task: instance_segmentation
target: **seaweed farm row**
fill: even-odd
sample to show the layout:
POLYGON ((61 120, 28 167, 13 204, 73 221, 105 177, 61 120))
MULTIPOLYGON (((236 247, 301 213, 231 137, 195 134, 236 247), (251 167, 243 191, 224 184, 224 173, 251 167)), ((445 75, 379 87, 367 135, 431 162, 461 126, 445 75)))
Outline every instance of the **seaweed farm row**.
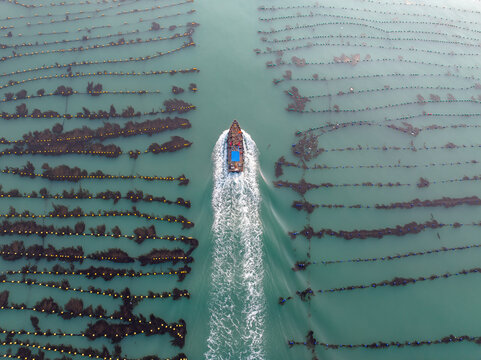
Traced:
POLYGON ((0 119, 3 129, 0 140, 1 174, 0 198, 1 226, 0 265, 0 356, 27 360, 42 359, 154 359, 187 360, 185 345, 190 336, 188 323, 185 319, 191 293, 185 280, 191 273, 199 240, 195 237, 191 209, 190 176, 185 160, 193 145, 191 114, 195 112, 199 66, 194 62, 197 16, 194 1, 88 1, 48 3, 10 0, 1 2, 0 51, 0 119))
POLYGON ((470 289, 477 286, 476 274, 481 271, 476 260, 480 202, 477 181, 481 179, 479 160, 479 112, 481 108, 481 83, 478 75, 481 34, 479 11, 474 3, 399 2, 350 0, 346 2, 268 1, 258 7, 258 36, 262 46, 252 50, 272 77, 272 87, 284 100, 286 119, 297 129, 274 165, 274 187, 283 194, 283 206, 293 208, 287 224, 304 222, 304 228, 288 230, 282 243, 294 257, 284 267, 286 271, 296 271, 297 281, 288 285, 278 301, 287 322, 291 312, 304 315, 295 317, 306 339, 299 339, 299 332, 286 333, 286 350, 312 359, 341 357, 350 359, 442 357, 441 349, 426 353, 426 346, 447 348, 459 354, 471 354, 481 342, 470 326, 446 315, 442 305, 433 305, 439 297, 470 296, 470 289), (430 325, 438 315, 442 321, 438 327, 430 325), (363 294, 355 295, 358 289, 367 289, 363 294))

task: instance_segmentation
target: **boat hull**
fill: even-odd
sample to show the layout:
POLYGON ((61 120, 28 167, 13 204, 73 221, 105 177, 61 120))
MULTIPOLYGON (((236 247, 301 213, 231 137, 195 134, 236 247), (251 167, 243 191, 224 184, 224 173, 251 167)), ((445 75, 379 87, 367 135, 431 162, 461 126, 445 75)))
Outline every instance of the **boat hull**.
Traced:
POLYGON ((227 138, 227 167, 229 172, 238 173, 242 172, 244 169, 244 143, 243 138, 242 131, 237 121, 234 120, 229 130, 227 138))

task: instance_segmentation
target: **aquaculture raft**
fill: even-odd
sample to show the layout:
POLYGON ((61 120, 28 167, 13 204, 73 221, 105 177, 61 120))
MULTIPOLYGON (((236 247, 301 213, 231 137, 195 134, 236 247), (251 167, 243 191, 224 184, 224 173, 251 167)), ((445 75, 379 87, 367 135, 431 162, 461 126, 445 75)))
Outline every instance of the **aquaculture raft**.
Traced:
POLYGON ((234 120, 229 130, 227 141, 227 154, 228 172, 242 172, 244 167, 244 152, 243 137, 241 129, 237 121, 234 120))

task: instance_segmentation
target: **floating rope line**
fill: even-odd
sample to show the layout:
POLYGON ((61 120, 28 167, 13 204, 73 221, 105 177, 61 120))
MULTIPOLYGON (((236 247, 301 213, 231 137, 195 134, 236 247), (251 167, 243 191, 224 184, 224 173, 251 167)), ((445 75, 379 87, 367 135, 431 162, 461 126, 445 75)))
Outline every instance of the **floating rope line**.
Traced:
POLYGON ((322 260, 318 262, 312 262, 312 264, 318 264, 327 265, 347 263, 356 263, 371 262, 386 261, 397 260, 410 257, 437 254, 450 252, 455 251, 460 251, 464 250, 480 248, 481 244, 473 244, 469 245, 448 248, 444 247, 429 250, 392 255, 369 258, 357 258, 342 260, 322 260))
POLYGON ((190 3, 194 3, 194 0, 188 0, 181 2, 172 4, 164 5, 152 6, 154 7, 143 9, 137 9, 137 8, 134 10, 124 11, 116 13, 116 15, 120 15, 132 13, 145 12, 150 12, 159 9, 173 7, 190 3))
MULTIPOLYGON (((324 77, 314 76, 306 78, 292 78, 292 74, 281 79, 276 79, 276 84, 280 82, 287 81, 330 81, 353 80, 357 80, 374 79, 392 77, 429 77, 448 78, 464 79, 470 81, 481 81, 481 78, 461 75, 448 72, 446 73, 424 73, 426 74, 418 73, 390 73, 384 74, 380 73, 372 74, 366 74, 346 76, 330 77, 324 77)), ((475 84, 475 89, 481 89, 481 84, 475 84)))
POLYGON ((159 111, 139 113, 134 115, 125 117, 120 114, 111 117, 107 112, 101 116, 97 114, 92 114, 88 115, 80 112, 75 115, 69 114, 64 114, 52 113, 48 112, 40 114, 24 114, 26 115, 4 113, 0 114, 0 118, 1 117, 8 120, 13 119, 23 119, 27 118, 36 119, 75 119, 104 120, 112 118, 116 118, 127 119, 137 118, 143 116, 150 116, 167 113, 168 114, 173 112, 184 113, 196 109, 196 105, 187 105, 176 108, 170 109, 162 109, 159 111))
MULTIPOLYGON (((18 151, 8 150, 0 152, 0 157, 3 156, 14 155, 18 156, 29 155, 51 155, 55 156, 71 154, 84 155, 104 156, 111 158, 115 158, 119 156, 131 156, 132 150, 127 153, 120 150, 112 151, 104 151, 82 150, 73 150, 63 149, 61 150, 32 150, 18 151)), ((193 144, 184 139, 186 142, 172 146, 161 146, 157 152, 151 149, 148 149, 142 152, 137 152, 135 156, 144 155, 150 153, 158 154, 164 152, 170 152, 180 150, 180 149, 189 147, 193 144)), ((112 143, 106 146, 112 146, 112 143)))
MULTIPOLYGON (((373 0, 359 0, 359 1, 381 5, 397 5, 411 8, 414 7, 423 7, 436 8, 445 11, 446 9, 468 13, 476 13, 481 14, 481 11, 478 11, 470 9, 464 9, 446 6, 445 5, 441 6, 431 4, 421 3, 416 3, 394 2, 384 2, 373 0)), ((262 6, 258 7, 258 11, 270 11, 285 10, 302 9, 317 8, 321 7, 324 8, 327 6, 322 6, 318 4, 313 5, 292 5, 288 6, 278 7, 270 6, 272 7, 262 6)), ((453 20, 451 19, 445 19, 448 20, 453 20)))
MULTIPOLYGON (((450 69, 451 68, 456 69, 454 68, 464 69, 477 70, 481 68, 481 66, 475 65, 476 66, 462 65, 453 65, 413 60, 407 60, 403 58, 384 58, 380 59, 373 59, 365 60, 361 59, 356 63, 370 63, 374 64, 376 63, 393 62, 397 62, 410 64, 421 65, 427 65, 437 67, 446 68, 450 69)), ((341 63, 335 61, 319 62, 311 61, 305 61, 305 66, 332 65, 341 63)), ((277 64, 270 61, 266 63, 266 67, 278 67, 286 65, 291 66, 296 66, 296 62, 284 62, 282 61, 278 64, 277 64)))
MULTIPOLYGON (((100 319, 119 320, 138 323, 143 324, 152 324, 152 321, 147 321, 129 318, 129 319, 121 316, 89 314, 84 312, 87 310, 83 308, 84 313, 78 313, 69 311, 49 310, 44 309, 40 307, 38 308, 36 307, 30 308, 23 305, 15 304, 10 305, 12 306, 1 306, 0 310, 20 310, 33 311, 41 313, 48 315, 53 315, 55 314, 65 319, 68 319, 72 317, 84 317, 100 319)), ((175 326, 169 325, 169 329, 174 329, 179 328, 184 326, 181 324, 176 324, 175 326)), ((185 290, 182 291, 177 289, 179 291, 184 292, 184 297, 188 297, 191 295, 185 290)))
MULTIPOLYGON (((411 47, 406 48, 394 46, 373 45, 369 45, 363 42, 359 44, 350 43, 349 46, 354 47, 358 47, 374 49, 391 50, 397 50, 405 52, 418 52, 431 54, 436 55, 463 56, 479 56, 481 53, 456 53, 452 51, 448 52, 424 49, 419 49, 411 47)), ((294 47, 289 47, 278 49, 269 49, 256 53, 259 55, 271 54, 279 52, 285 53, 293 51, 296 51, 307 48, 322 47, 344 47, 347 45, 344 43, 333 43, 329 42, 321 43, 312 43, 310 42, 304 45, 298 45, 294 47)))
MULTIPOLYGON (((381 105, 375 106, 368 106, 364 108, 352 109, 342 109, 338 107, 336 108, 337 105, 333 105, 333 109, 318 109, 302 110, 291 107, 285 109, 290 112, 309 113, 331 113, 335 112, 340 113, 357 112, 374 111, 413 105, 420 105, 419 101, 413 101, 411 102, 406 102, 394 104, 381 105)), ((434 101, 430 100, 425 100, 423 104, 428 104, 451 103, 471 103, 480 104, 481 100, 471 99, 440 100, 442 99, 434 101)))
MULTIPOLYGON (((273 78, 273 84, 277 85, 283 82, 312 81, 319 82, 351 80, 359 80, 374 79, 392 77, 431 77, 463 79, 473 81, 479 81, 473 85, 475 89, 481 89, 480 78, 470 77, 452 74, 449 70, 443 74, 431 74, 427 73, 423 74, 419 73, 404 74, 400 73, 388 74, 377 74, 355 75, 348 76, 328 77, 324 76, 320 77, 320 75, 316 73, 309 77, 292 77, 292 70, 286 70, 282 77, 283 78, 273 78)), ((354 94, 352 83, 349 86, 350 90, 345 92, 340 91, 336 94, 326 94, 325 97, 339 95, 354 94)), ((272 61, 267 63, 267 67, 278 66, 276 65, 287 64, 280 61, 274 64, 272 61)), ((323 65, 339 64, 339 62, 333 61, 335 62, 323 63, 323 65)), ((390 85, 386 84, 382 88, 389 91, 390 85)), ((361 60, 360 58, 359 62, 364 62, 371 61, 373 60, 361 60)), ((437 87, 433 89, 442 89, 437 87)), ((379 59, 374 61, 379 62, 379 59)))
MULTIPOLYGON (((132 257, 120 249, 110 249, 106 251, 100 251, 85 255, 81 247, 65 247, 58 249, 50 245, 47 248, 39 245, 32 245, 25 248, 23 241, 14 241, 13 243, 1 246, 0 256, 6 261, 14 261, 22 257, 38 260, 44 258, 49 262, 53 260, 68 262, 78 262, 83 263, 84 260, 103 261, 109 261, 117 263, 131 263, 135 261, 141 262, 141 266, 152 264, 171 262, 175 265, 178 262, 190 263, 194 260, 191 256, 187 256, 183 250, 177 248, 172 250, 164 249, 153 249, 148 254, 144 254, 137 257, 132 257)), ((197 241, 192 238, 184 239, 190 241, 193 248, 197 246, 197 241)), ((99 273, 100 269, 95 272, 99 273)))
MULTIPOLYGON (((156 94, 160 94, 164 93, 160 90, 116 90, 110 91, 106 90, 86 92, 80 92, 75 90, 71 90, 71 92, 62 94, 57 92, 46 93, 42 93, 38 95, 27 95, 23 97, 14 96, 10 97, 11 93, 7 93, 9 98, 0 99, 0 102, 5 102, 25 100, 45 97, 56 96, 61 96, 84 95, 96 96, 105 95, 135 95, 156 94)), ((40 91, 44 89, 40 89, 40 91)))
MULTIPOLYGON (((77 261, 81 262, 86 259, 99 261, 130 262, 136 260, 142 261, 144 257, 129 257, 127 254, 125 257, 103 256, 99 256, 95 254, 90 254, 86 256, 82 255, 71 255, 59 253, 53 254, 49 252, 56 249, 48 248, 44 248, 45 252, 41 253, 37 253, 30 251, 0 251, 0 256, 9 258, 6 260, 12 260, 11 257, 17 258, 20 257, 33 258, 35 259, 44 257, 49 261, 54 259, 58 259, 62 261, 68 261, 70 262, 77 261)), ((149 257, 150 260, 156 263, 158 262, 162 263, 168 261, 179 262, 177 261, 191 262, 192 258, 189 256, 169 256, 165 257, 149 257)), ((168 273, 151 273, 147 272, 142 276, 150 276, 165 275, 168 273)), ((131 276, 124 272, 123 274, 118 273, 119 276, 131 276)), ((56 276, 60 272, 55 272, 56 276)), ((170 275, 178 275, 176 274, 167 274, 170 275)), ((107 273, 99 273, 103 275, 107 273)), ((134 277, 135 273, 132 277, 134 277)))
MULTIPOLYGON (((16 275, 20 274, 37 275, 50 275, 71 276, 73 275, 84 276, 90 279, 94 278, 98 278, 111 279, 115 277, 128 277, 133 278, 147 276, 156 276, 177 275, 177 272, 158 272, 154 273, 146 272, 147 273, 139 272, 135 272, 134 270, 120 269, 116 272, 111 271, 107 272, 103 272, 100 268, 98 272, 93 272, 87 271, 90 269, 80 269, 82 270, 70 271, 48 271, 26 270, 13 270, 3 271, 0 273, 7 275, 16 275)), ((161 298, 165 298, 162 294, 161 296, 153 296, 152 298, 158 297, 161 298)), ((173 295, 169 293, 166 297, 170 297, 173 295)), ((14 283, 16 281, 10 281, 10 283, 14 283)), ((183 272, 184 274, 187 272, 183 272)))
MULTIPOLYGON (((437 39, 410 38, 392 37, 386 37, 362 35, 352 35, 348 34, 336 35, 331 34, 329 35, 319 35, 299 37, 294 38, 289 36, 283 39, 281 38, 277 38, 269 39, 265 37, 261 38, 262 41, 266 43, 276 44, 281 43, 286 43, 304 40, 327 39, 356 39, 365 40, 367 39, 372 40, 395 41, 416 41, 430 43, 438 43, 443 44, 458 45, 470 47, 477 47, 479 46, 473 43, 468 43, 457 41, 452 41, 437 39)), ((448 37, 451 35, 447 33, 425 32, 430 34, 448 37)), ((479 38, 471 38, 463 37, 463 39, 475 41, 479 41, 479 38)))
MULTIPOLYGON (((302 231, 294 231, 288 233, 292 239, 296 239, 297 236, 301 235, 310 240, 313 236, 321 238, 325 235, 334 237, 343 238, 346 240, 358 239, 375 238, 380 239, 387 235, 403 236, 409 234, 416 234, 429 228, 434 229, 450 226, 456 228, 457 228, 467 224, 461 224, 456 222, 453 224, 440 223, 435 220, 419 223, 413 222, 403 225, 398 225, 395 227, 387 227, 382 229, 362 230, 357 229, 350 231, 344 230, 334 231, 331 229, 324 228, 316 232, 310 226, 306 226, 302 231)), ((472 225, 481 226, 480 224, 473 223, 472 225)))
POLYGON ((298 183, 294 183, 285 181, 273 181, 275 188, 290 188, 295 191, 301 194, 301 195, 305 194, 308 190, 320 188, 343 187, 354 187, 358 186, 369 187, 376 187, 380 188, 384 187, 393 188, 391 187, 411 186, 426 187, 432 184, 443 184, 467 181, 477 181, 481 180, 481 175, 476 175, 472 177, 464 176, 463 178, 440 180, 436 180, 430 181, 425 185, 421 182, 416 184, 412 183, 405 183, 395 182, 381 183, 382 182, 374 183, 370 182, 341 184, 325 183, 318 184, 314 184, 308 183, 303 179, 298 183))
MULTIPOLYGON (((21 330, 17 331, 13 330, 1 330, 0 328, 0 333, 10 335, 24 335, 43 336, 47 337, 56 336, 60 336, 65 337, 63 336, 90 337, 95 337, 95 334, 77 333, 64 333, 60 331, 53 332, 49 330, 45 332, 38 331, 32 332, 25 330, 21 330)), ((154 331, 150 328, 148 331, 142 330, 136 331, 132 333, 123 335, 125 337, 143 334, 150 334, 154 331)), ((161 327, 165 327, 166 325, 160 324, 161 327)), ((103 337, 108 337, 105 333, 103 337)))
MULTIPOLYGON (((103 291, 99 289, 87 290, 80 288, 76 288, 72 287, 68 284, 60 284, 49 282, 38 282, 29 279, 25 280, 9 280, 5 279, 0 279, 0 283, 11 284, 24 284, 29 286, 33 286, 48 287, 65 291, 69 291, 92 294, 97 295, 104 296, 108 296, 114 298, 125 298, 136 299, 141 300, 146 299, 163 298, 162 293, 160 297, 158 294, 138 295, 124 295, 120 293, 115 292, 112 290, 107 290, 103 291)), ((171 271, 168 273, 164 273, 169 275, 186 274, 189 272, 185 270, 181 270, 179 271, 171 271)), ((169 293, 168 297, 173 295, 169 293)), ((124 276, 129 276, 128 274, 124 276)), ((157 275, 158 273, 154 273, 157 275)))
MULTIPOLYGON (((113 158, 117 157, 121 155, 127 155, 120 151, 100 151, 78 150, 27 150, 25 151, 4 151, 0 152, 0 156, 14 155, 18 156, 29 155, 60 155, 65 154, 65 155, 69 154, 90 155, 104 156, 108 157, 113 158)), ((148 151, 143 152, 148 154, 148 151)))
MULTIPOLYGON (((386 118, 382 121, 386 123, 388 122, 412 120, 416 118, 427 117, 459 117, 464 118, 477 117, 481 116, 481 113, 458 113, 460 114, 452 113, 428 113, 424 111, 421 113, 416 115, 412 115, 395 118, 386 118)), ((300 136, 318 130, 322 132, 333 131, 345 127, 353 126, 364 123, 364 121, 355 121, 353 122, 340 123, 332 124, 328 124, 313 128, 309 128, 305 130, 296 132, 295 135, 300 136)), ((459 125, 449 125, 444 127, 440 126, 442 128, 461 128, 470 126, 478 126, 476 125, 457 124, 459 125)), ((439 125, 432 125, 437 127, 439 125)))
POLYGON ((66 176, 58 175, 53 175, 41 174, 18 171, 8 169, 3 169, 1 173, 8 174, 17 174, 21 176, 46 178, 50 180, 71 181, 78 181, 84 179, 120 179, 124 180, 133 179, 139 179, 149 181, 177 181, 184 182, 189 180, 182 176, 177 178, 171 177, 146 176, 136 175, 64 175, 66 176))
MULTIPOLYGON (((118 358, 106 357, 84 352, 85 353, 80 353, 79 351, 75 351, 62 345, 62 346, 57 345, 43 346, 32 343, 19 341, 5 341, 0 343, 0 345, 9 346, 13 345, 22 346, 26 346, 26 349, 31 348, 35 348, 40 350, 56 352, 79 356, 92 359, 93 358, 97 359, 110 360, 132 360, 134 359, 122 358, 118 358)), ((31 358, 22 356, 9 354, 0 355, 5 358, 16 358, 22 360, 31 360, 31 358)), ((181 353, 173 358, 167 358, 163 360, 189 360, 185 355, 181 353)), ((89 348, 84 350, 90 350, 89 348)))
MULTIPOLYGON (((409 284, 414 284, 418 282, 428 281, 432 281, 440 279, 447 279, 451 277, 477 273, 481 273, 481 268, 473 268, 466 270, 464 269, 456 273, 452 274, 449 272, 439 275, 434 274, 428 277, 408 278, 396 277, 391 280, 385 280, 380 282, 363 285, 354 285, 343 287, 327 289, 313 290, 309 288, 302 291, 295 291, 302 301, 308 301, 317 293, 324 294, 329 293, 349 291, 364 289, 370 289, 381 288, 387 286, 395 287, 400 286, 405 286, 409 284)), ((281 297, 279 301, 281 305, 290 299, 281 297)))
POLYGON ((96 212, 89 212, 85 213, 79 208, 70 211, 65 206, 57 210, 46 214, 34 214, 27 212, 23 213, 19 213, 13 210, 6 214, 0 214, 0 217, 9 218, 44 219, 53 218, 57 219, 91 217, 124 217, 133 216, 150 220, 164 221, 174 223, 178 223, 183 224, 183 227, 188 228, 193 227, 194 223, 190 221, 181 215, 177 217, 171 215, 159 216, 146 214, 141 212, 136 209, 132 209, 131 211, 105 210, 96 212))
POLYGON ((147 239, 175 241, 180 241, 194 248, 198 247, 198 240, 193 237, 165 235, 160 236, 156 234, 155 226, 145 227, 139 227, 134 230, 135 235, 126 235, 122 234, 118 227, 112 229, 112 233, 105 233, 105 225, 98 225, 96 233, 93 228, 91 233, 85 233, 85 224, 82 222, 78 222, 73 229, 69 226, 56 228, 52 225, 41 225, 32 220, 22 220, 15 222, 11 222, 4 220, 0 226, 0 236, 23 235, 27 236, 36 235, 43 237, 50 235, 61 236, 87 236, 100 237, 123 238, 136 241, 137 243, 141 243, 147 239))
POLYGON ((407 202, 399 202, 387 204, 364 205, 358 204, 351 205, 337 204, 313 204, 306 201, 293 201, 291 207, 292 207, 299 211, 304 210, 310 214, 317 208, 338 209, 374 209, 378 210, 407 209, 411 209, 425 207, 440 207, 449 208, 464 205, 477 206, 481 205, 481 200, 476 196, 470 196, 472 197, 456 198, 444 197, 440 199, 422 201, 417 198, 407 202))
POLYGON ((49 336, 47 337, 54 336, 85 336, 84 334, 80 333, 64 333, 60 331, 56 332, 52 332, 50 331, 44 332, 38 331, 32 332, 24 330, 14 331, 16 330, 4 330, 0 329, 0 333, 2 334, 15 335, 24 335, 45 336, 49 336))
MULTIPOLYGON (((123 90, 115 91, 109 91, 103 90, 99 92, 98 91, 98 95, 134 95, 157 94, 162 94, 162 91, 158 90, 151 90, 153 91, 145 90, 129 90, 121 91, 123 90)), ((0 102, 5 102, 22 100, 47 97, 54 96, 58 96, 61 94, 51 93, 45 93, 41 95, 29 95, 24 98, 13 97, 13 98, 7 100, 6 98, 0 100, 0 102)), ((91 95, 91 93, 84 93, 73 90, 69 96, 76 95, 91 95)), ((97 92, 94 93, 97 94, 97 92)))
POLYGON ((95 129, 91 129, 79 128, 71 130, 67 132, 56 133, 52 130, 46 129, 42 132, 32 135, 31 133, 25 134, 23 139, 19 140, 7 140, 0 137, 0 144, 34 144, 41 145, 47 142, 54 142, 54 143, 71 141, 78 142, 86 142, 95 139, 101 140, 119 137, 124 137, 147 134, 150 135, 168 130, 174 130, 178 128, 190 128, 191 124, 187 119, 175 117, 174 119, 168 117, 164 119, 160 118, 139 122, 127 122, 123 129, 118 125, 107 124, 102 127, 95 129))
MULTIPOLYGON (((31 348, 35 348, 40 350, 56 352, 57 348, 50 347, 38 345, 27 342, 23 342, 19 340, 17 341, 5 341, 0 343, 1 345, 6 346, 16 345, 19 346, 26 346, 25 350, 26 349, 31 348)), ((78 352, 61 349, 57 352, 78 356, 81 356, 85 358, 93 358, 107 360, 111 360, 112 358, 103 357, 96 355, 85 355, 85 353, 81 354, 78 352)), ((16 358, 22 360, 31 360, 31 357, 25 357, 17 355, 7 354, 1 356, 5 358, 16 358)), ((117 360, 128 360, 125 358, 117 358, 117 360)), ((12 0, 7 0, 10 1, 12 0)), ((23 349, 25 348, 20 348, 23 349)))
MULTIPOLYGON (((111 105, 108 111, 102 110, 101 109, 96 112, 83 107, 82 112, 78 112, 74 115, 68 113, 64 114, 60 114, 52 110, 48 110, 43 112, 38 109, 34 109, 29 115, 25 102, 16 107, 16 113, 10 113, 2 112, 0 116, 6 120, 23 118, 48 119, 58 118, 67 119, 87 119, 91 120, 106 119, 115 119, 119 118, 124 119, 128 119, 137 118, 143 116, 152 116, 165 113, 171 113, 176 112, 180 114, 189 112, 196 109, 196 106, 179 99, 170 99, 164 100, 163 105, 166 107, 157 111, 144 112, 136 111, 130 104, 119 114, 113 105, 111 105)), ((66 96, 71 96, 72 88, 66 88, 62 85, 56 91, 60 89, 65 92, 59 92, 59 95, 66 96)), ((94 91, 92 96, 96 96, 94 91)))
POLYGON ((462 205, 479 206, 481 205, 481 199, 476 196, 469 197, 456 198, 444 197, 440 199, 422 201, 417 198, 406 202, 398 202, 387 204, 364 205, 358 204, 351 205, 337 204, 312 204, 305 201, 293 201, 292 207, 298 210, 305 210, 311 213, 316 208, 341 209, 345 208, 350 209, 374 209, 379 210, 404 209, 411 209, 425 207, 440 207, 449 208, 462 205))
POLYGON ((391 150, 398 151, 411 151, 415 152, 419 151, 438 150, 468 149, 481 148, 481 144, 457 145, 450 143, 440 146, 435 145, 431 146, 424 146, 420 147, 410 146, 385 146, 387 145, 379 146, 372 146, 368 145, 364 146, 358 145, 354 147, 338 148, 322 148, 322 152, 332 152, 355 151, 387 151, 391 150))
POLYGON ((480 163, 476 160, 470 160, 468 161, 462 161, 439 163, 413 164, 386 164, 382 165, 378 164, 370 165, 346 165, 330 166, 326 165, 316 164, 312 166, 308 166, 304 164, 298 164, 287 162, 276 162, 276 165, 286 166, 290 167, 294 167, 305 170, 327 170, 350 169, 380 169, 387 168, 391 169, 396 168, 404 168, 408 169, 415 168, 426 168, 444 166, 476 165, 480 163))
MULTIPOLYGON (((120 234, 98 233, 88 233, 68 231, 51 231, 15 230, 7 230, 3 229, 5 230, 0 230, 0 236, 5 235, 24 235, 28 236, 33 235, 38 235, 42 237, 49 235, 54 236, 82 236, 103 237, 120 238, 124 238, 132 240, 152 239, 159 240, 178 241, 185 242, 189 242, 195 238, 182 236, 177 237, 168 235, 160 236, 155 235, 153 236, 146 236, 126 235, 120 234)), ((17 223, 13 223, 9 225, 14 225, 17 223)))
POLYGON ((463 226, 481 226, 481 222, 465 223, 453 222, 455 223, 440 223, 435 220, 422 223, 411 222, 404 225, 398 225, 395 227, 387 227, 382 229, 362 230, 354 229, 356 230, 348 231, 344 230, 336 231, 324 228, 316 232, 310 226, 306 226, 302 231, 294 231, 288 233, 292 239, 296 239, 296 237, 302 235, 308 240, 315 236, 316 237, 321 238, 325 235, 340 238, 344 238, 345 240, 375 238, 380 239, 387 235, 403 236, 409 234, 416 234, 429 228, 434 229, 446 227, 459 228, 463 226))
MULTIPOLYGON (((6 358, 14 359, 25 360, 31 360, 31 356, 30 352, 28 356, 14 355, 10 354, 0 354, 1 357, 6 358)), ((19 351, 20 354, 20 351, 26 350, 26 348, 20 348, 19 351)))
POLYGON ((317 130, 320 131, 319 137, 328 133, 341 129, 350 127, 373 126, 384 128, 384 127, 405 133, 406 134, 414 137, 418 135, 422 132, 450 129, 463 129, 472 128, 476 129, 481 128, 481 125, 474 124, 472 125, 464 124, 442 125, 433 124, 428 126, 418 127, 414 127, 409 123, 403 122, 404 127, 391 124, 387 124, 394 119, 387 119, 382 122, 383 123, 366 121, 357 121, 333 124, 331 123, 320 127, 314 128, 300 132, 301 131, 296 132, 296 136, 317 130))
POLYGON ((341 96, 356 95, 368 93, 384 92, 388 92, 400 90, 457 90, 467 90, 476 89, 476 84, 471 86, 461 87, 452 87, 444 86, 446 87, 432 86, 409 86, 395 87, 387 86, 379 88, 366 89, 358 90, 347 91, 345 92, 341 91, 336 94, 328 94, 310 95, 304 96, 310 99, 314 99, 321 98, 341 96))
MULTIPOLYGON (((116 76, 142 76, 161 75, 168 74, 173 75, 179 73, 184 73, 199 72, 198 68, 187 68, 189 69, 152 71, 134 72, 125 72, 99 71, 92 73, 60 74, 36 77, 32 79, 26 79, 18 81, 10 80, 7 85, 0 86, 0 89, 32 81, 57 78, 65 78, 89 76, 111 75, 116 76)), ((74 62, 69 64, 49 65, 38 67, 14 71, 15 72, 0 74, 0 77, 22 74, 35 71, 66 68, 74 66, 91 65, 100 64, 100 61, 87 61, 83 62, 74 62)))
POLYGON ((394 341, 388 342, 380 341, 367 344, 362 343, 360 344, 329 344, 317 341, 313 336, 313 332, 309 331, 308 335, 305 342, 290 340, 287 342, 290 347, 297 345, 302 345, 306 346, 313 351, 315 346, 321 346, 326 350, 330 350, 334 349, 338 350, 347 349, 363 348, 368 349, 386 349, 390 347, 395 347, 399 348, 408 347, 418 347, 428 345, 447 344, 451 343, 470 342, 477 344, 481 344, 481 337, 474 337, 466 335, 460 336, 449 335, 440 339, 432 340, 414 340, 408 341, 408 340, 400 342, 398 341, 394 341))
POLYGON ((180 197, 175 201, 169 200, 164 197, 159 197, 146 194, 144 195, 142 191, 135 191, 131 190, 127 192, 126 196, 122 196, 120 192, 114 192, 108 191, 104 192, 100 192, 95 195, 80 189, 77 193, 73 189, 69 192, 65 191, 61 194, 51 194, 46 191, 45 192, 41 191, 39 196, 35 191, 29 194, 21 193, 17 190, 11 190, 8 192, 4 192, 0 185, 0 199, 3 198, 9 199, 13 198, 44 199, 49 199, 84 200, 113 200, 115 204, 120 199, 129 200, 135 203, 140 201, 145 202, 159 202, 167 204, 174 204, 190 208, 191 202, 180 197))

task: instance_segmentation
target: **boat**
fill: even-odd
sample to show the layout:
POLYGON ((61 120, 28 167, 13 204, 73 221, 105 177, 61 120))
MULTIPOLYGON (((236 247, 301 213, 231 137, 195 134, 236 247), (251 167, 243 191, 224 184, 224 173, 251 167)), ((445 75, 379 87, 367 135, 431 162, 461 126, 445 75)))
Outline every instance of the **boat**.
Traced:
POLYGON ((237 121, 238 120, 234 120, 229 130, 227 138, 227 156, 228 172, 238 173, 244 171, 244 148, 242 131, 237 121))

